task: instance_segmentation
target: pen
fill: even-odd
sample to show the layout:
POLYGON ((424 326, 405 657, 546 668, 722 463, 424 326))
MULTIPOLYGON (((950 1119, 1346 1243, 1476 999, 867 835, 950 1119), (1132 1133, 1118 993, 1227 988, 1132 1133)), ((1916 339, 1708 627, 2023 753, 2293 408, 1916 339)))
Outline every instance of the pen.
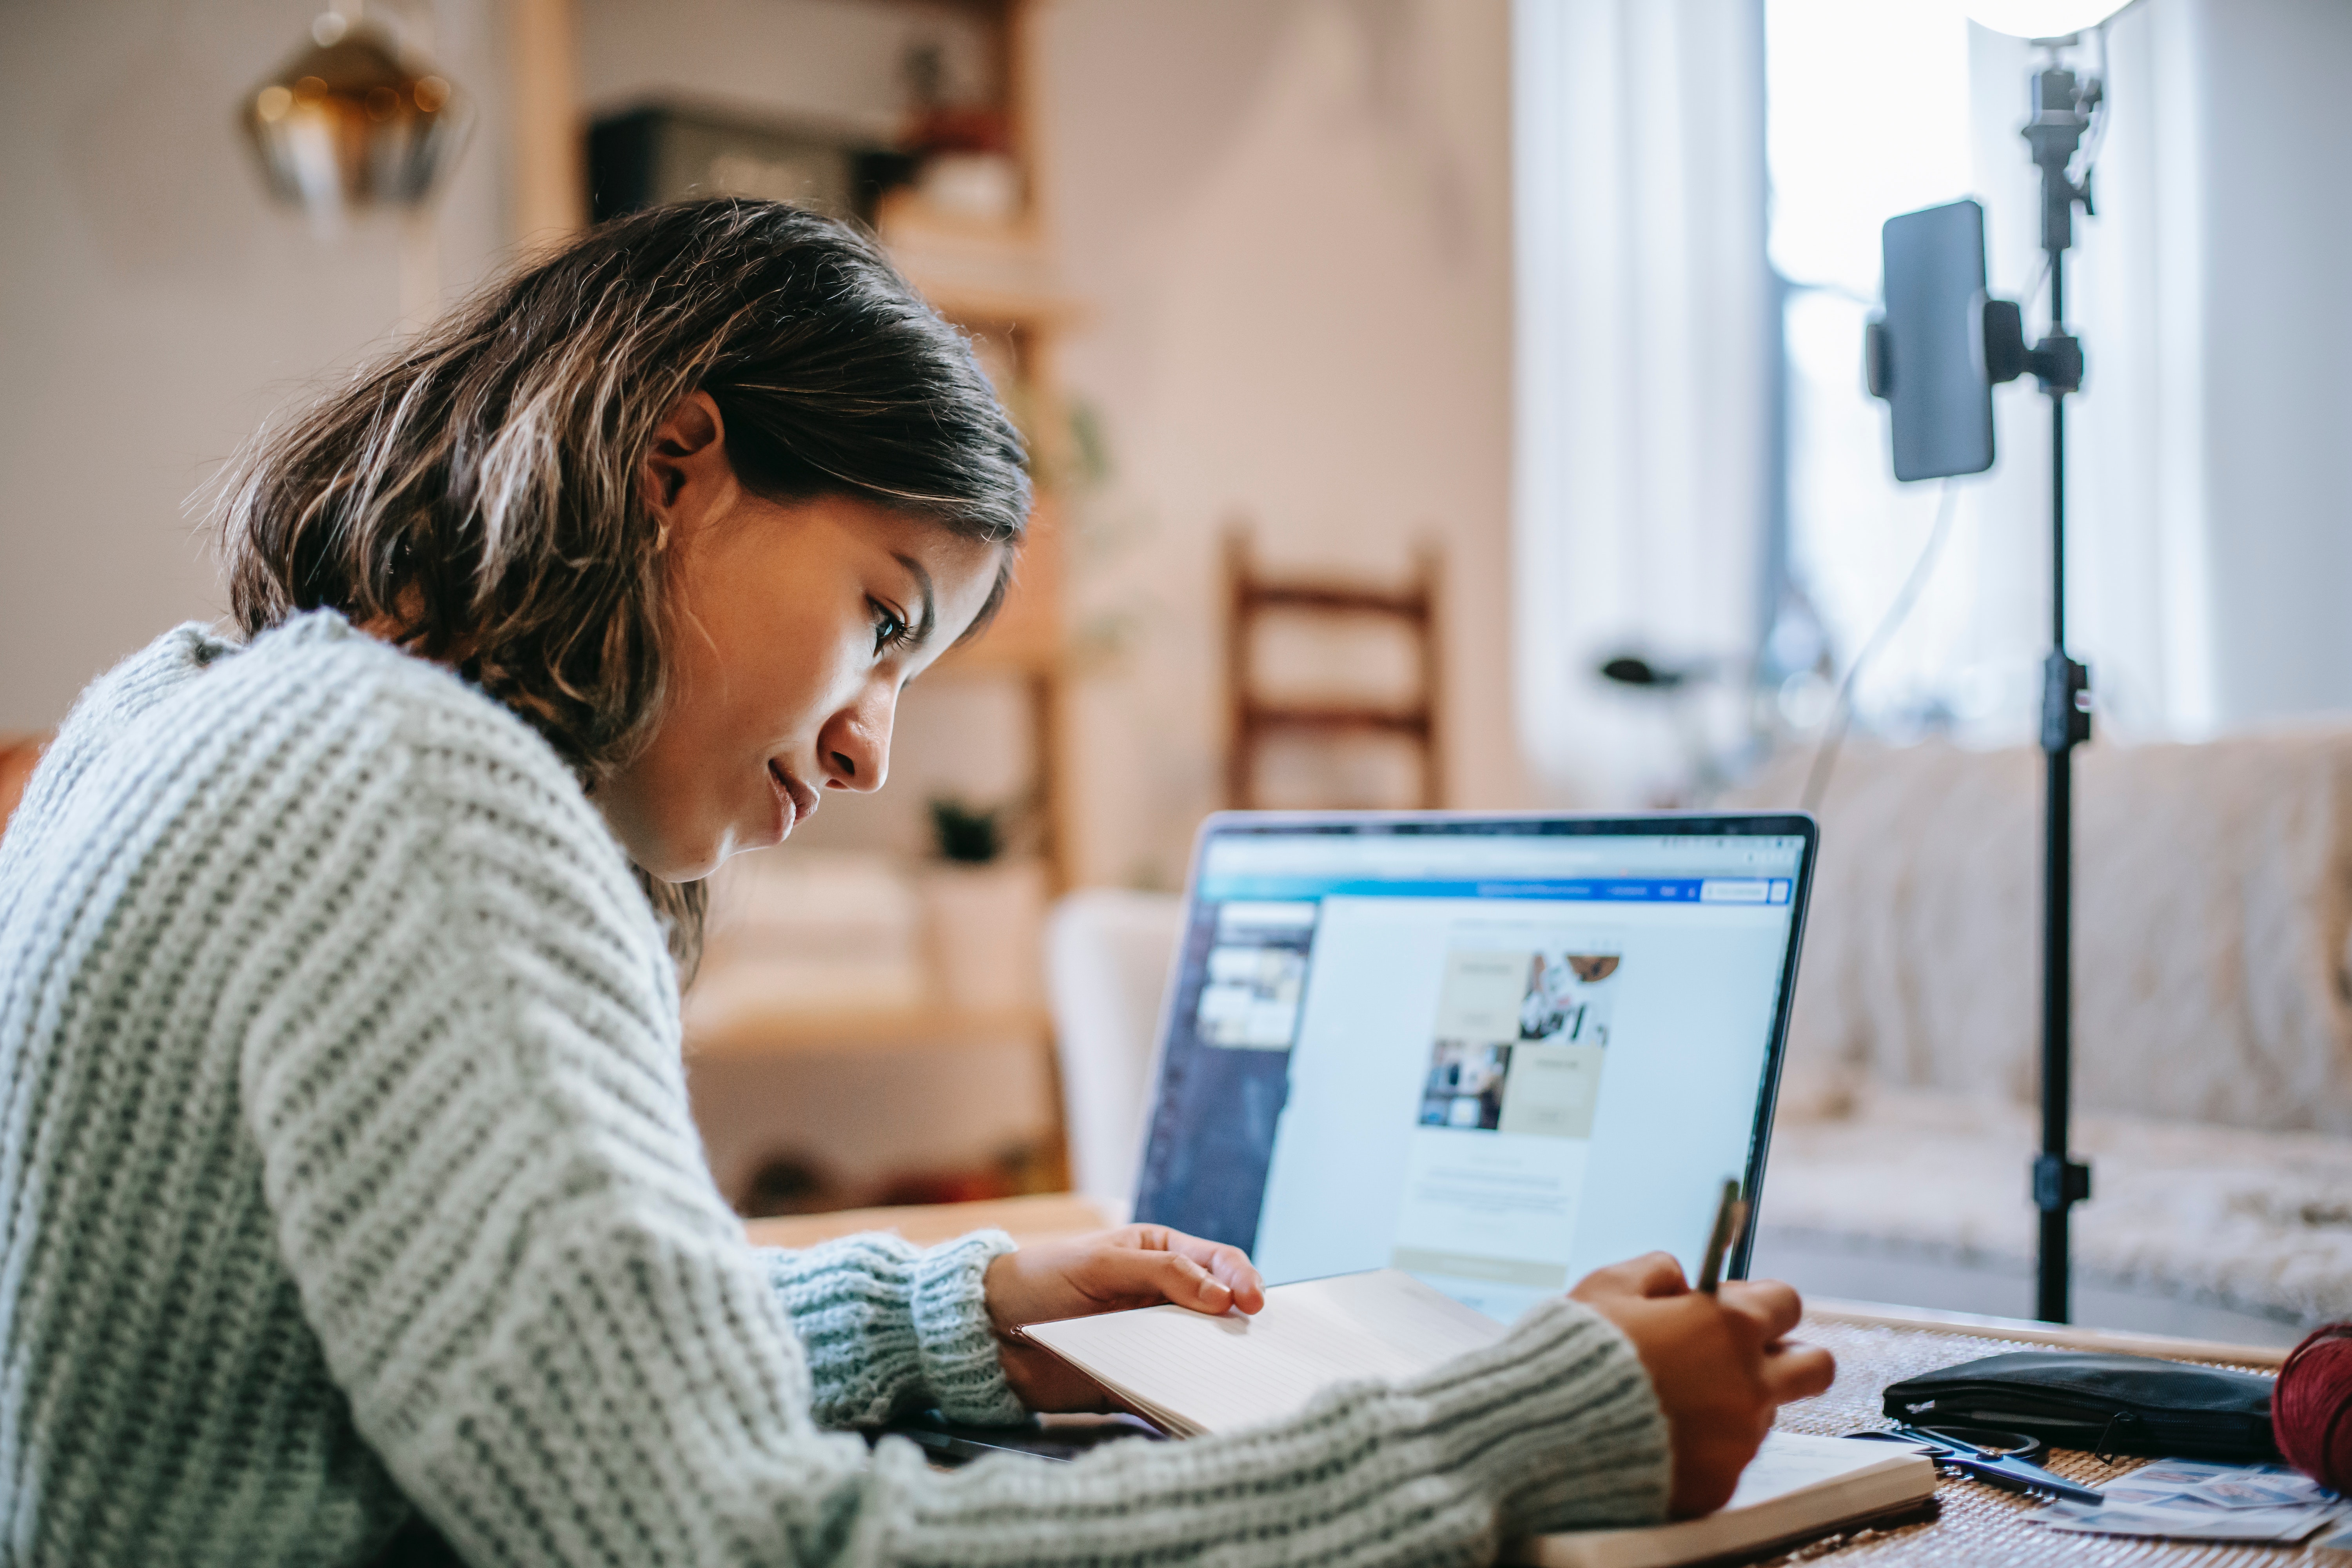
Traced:
POLYGON ((1720 1280, 1723 1265, 1735 1237, 1744 1226, 1748 1205, 1740 1195, 1740 1184, 1735 1178, 1725 1179, 1696 1287, 1701 1292, 1715 1294, 1720 1280))

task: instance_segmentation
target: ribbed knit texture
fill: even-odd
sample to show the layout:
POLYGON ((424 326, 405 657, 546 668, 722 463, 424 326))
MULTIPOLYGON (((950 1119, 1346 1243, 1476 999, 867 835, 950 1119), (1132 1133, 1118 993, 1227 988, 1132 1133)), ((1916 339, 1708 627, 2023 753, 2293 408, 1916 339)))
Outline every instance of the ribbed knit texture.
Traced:
POLYGON ((674 979, 656 921, 603 821, 550 747, 461 680, 318 614, 236 647, 184 626, 96 683, 51 747, 0 850, 0 1564, 362 1564, 422 1514, 474 1564, 1475 1562, 1525 1531, 1657 1518, 1667 1484, 1663 1420, 1631 1347, 1599 1318, 1564 1301, 1538 1310, 1499 1345, 1407 1386, 1334 1389, 1291 1423, 1187 1444, 1126 1445, 1073 1466, 1002 1459, 941 1476, 913 1447, 823 1430, 929 1401, 975 1421, 1017 1415, 990 1336, 981 1276, 1007 1240, 988 1233, 927 1252, 870 1236, 793 1254, 752 1250, 713 1186, 687 1108, 674 979))

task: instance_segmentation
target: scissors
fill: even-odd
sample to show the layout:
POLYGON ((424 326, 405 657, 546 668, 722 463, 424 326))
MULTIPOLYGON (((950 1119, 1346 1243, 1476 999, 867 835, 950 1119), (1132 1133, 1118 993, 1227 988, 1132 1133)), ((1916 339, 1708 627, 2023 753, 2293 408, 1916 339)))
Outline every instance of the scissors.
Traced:
POLYGON ((2028 1435, 1973 1427, 1929 1428, 1898 1426, 1890 1428, 1846 1434, 1852 1439, 1901 1443, 1928 1455, 1938 1466, 2010 1490, 2098 1505, 2105 1500, 2099 1491, 2073 1483, 2030 1461, 2029 1457, 2044 1452, 2044 1443, 2028 1435))

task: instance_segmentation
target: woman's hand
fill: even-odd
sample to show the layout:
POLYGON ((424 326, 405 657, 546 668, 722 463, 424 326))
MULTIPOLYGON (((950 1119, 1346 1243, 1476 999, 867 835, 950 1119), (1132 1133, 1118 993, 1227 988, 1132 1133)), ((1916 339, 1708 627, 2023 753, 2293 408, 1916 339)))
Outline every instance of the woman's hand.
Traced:
POLYGON ((1034 1411, 1106 1410, 1111 1405, 1101 1386, 1048 1351, 1011 1337, 1021 1325, 1171 1302, 1214 1316, 1234 1309, 1255 1314, 1265 1304, 1261 1278, 1243 1251, 1156 1226, 1131 1226, 1002 1255, 991 1261, 984 1277, 985 1300, 999 1340, 1000 1358, 1014 1394, 1034 1411))
POLYGON ((1827 1391, 1834 1375, 1834 1362, 1825 1349, 1782 1341, 1802 1315, 1800 1297, 1780 1282, 1725 1282, 1714 1297, 1691 1290, 1675 1258, 1662 1251, 1597 1271, 1577 1286, 1570 1295, 1609 1319, 1633 1342, 1669 1425, 1672 1462, 1671 1512, 1677 1518, 1708 1513, 1727 1502, 1740 1473, 1757 1451, 1779 1405, 1827 1391))

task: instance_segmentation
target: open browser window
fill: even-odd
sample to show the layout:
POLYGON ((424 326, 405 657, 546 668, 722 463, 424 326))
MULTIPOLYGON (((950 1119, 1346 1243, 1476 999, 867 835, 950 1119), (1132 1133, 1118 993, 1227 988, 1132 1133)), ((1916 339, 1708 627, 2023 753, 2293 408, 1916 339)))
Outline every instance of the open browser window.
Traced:
POLYGON ((1723 1179, 1758 1180, 1812 834, 1804 818, 1626 819, 1285 819, 1232 816, 1204 829, 1139 1193, 1138 1215, 1248 1247, 1272 1283, 1381 1267, 1401 1268, 1505 1321, 1594 1267, 1659 1247, 1695 1271, 1723 1179))

